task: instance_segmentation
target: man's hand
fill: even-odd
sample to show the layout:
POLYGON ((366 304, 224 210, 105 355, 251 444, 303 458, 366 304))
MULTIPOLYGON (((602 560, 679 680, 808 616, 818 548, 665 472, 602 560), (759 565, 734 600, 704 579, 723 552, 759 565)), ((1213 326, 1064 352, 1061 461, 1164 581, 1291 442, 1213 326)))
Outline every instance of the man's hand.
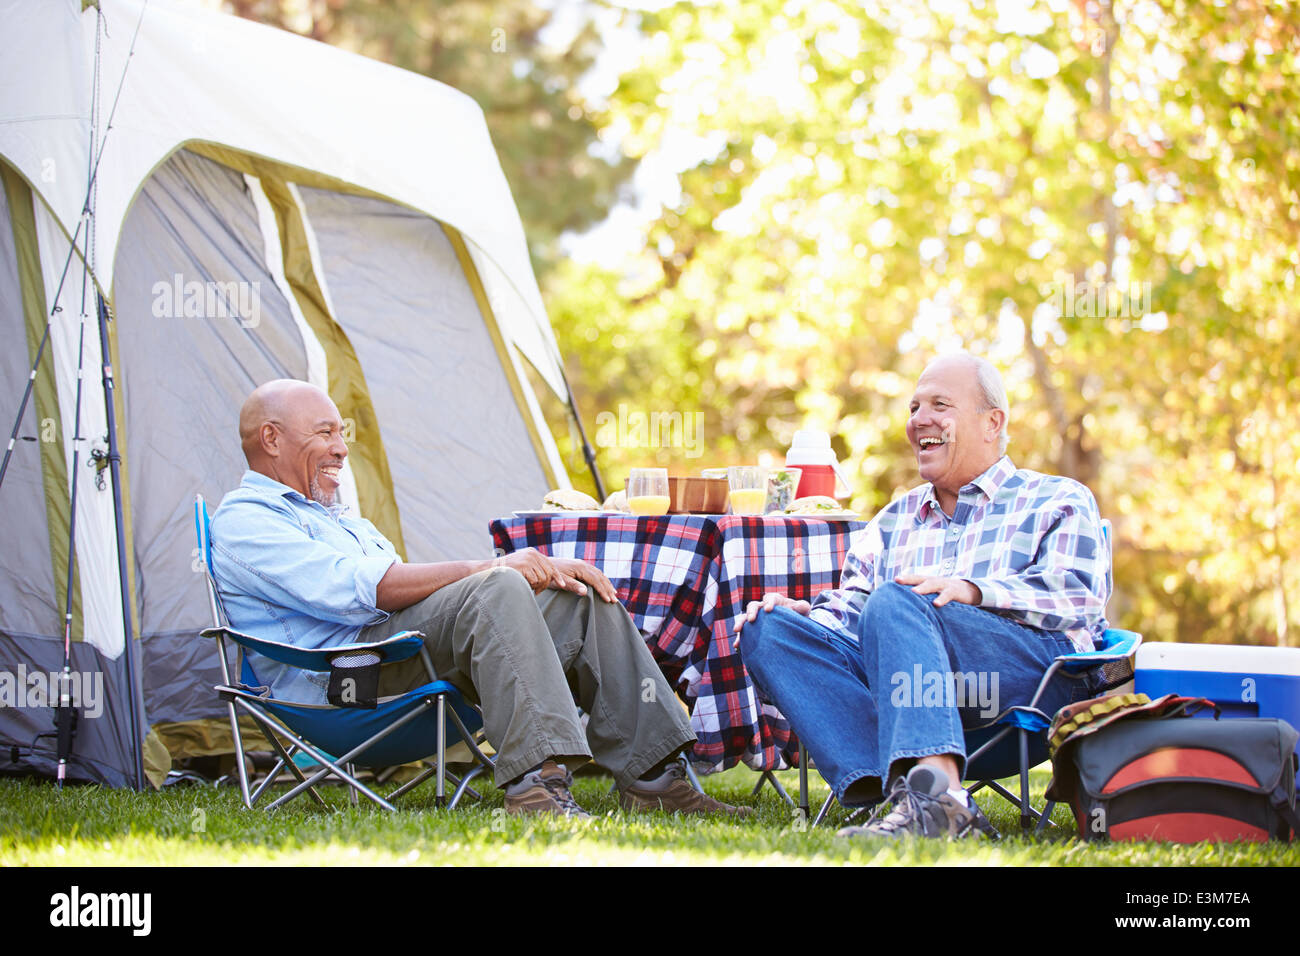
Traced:
POLYGON ((617 602, 617 591, 605 574, 599 569, 583 561, 573 558, 551 558, 551 563, 564 578, 577 585, 580 590, 564 585, 556 585, 580 594, 585 594, 584 582, 594 588, 597 595, 608 603, 617 602))
POLYGON ((551 587, 555 587, 572 591, 579 594, 586 594, 585 587, 579 582, 562 574, 551 559, 533 548, 526 548, 497 557, 493 562, 493 566, 502 566, 512 568, 520 572, 534 593, 539 593, 551 587))
POLYGON ((979 607, 982 599, 982 593, 978 587, 966 580, 957 578, 929 577, 918 574, 902 574, 895 577, 895 582, 901 585, 911 585, 914 592, 918 594, 937 594, 932 603, 936 607, 941 607, 952 601, 979 607))
MULTIPOLYGON (((751 601, 748 605, 743 619, 737 621, 734 631, 738 636, 744 624, 754 622, 757 618, 760 611, 770 612, 777 607, 787 607, 802 615, 806 616, 810 613, 811 607, 810 602, 803 600, 794 600, 785 595, 775 592, 768 592, 761 601, 751 601)), ((733 649, 739 649, 739 636, 733 640, 733 649)))
POLYGON ((550 588, 569 591, 581 596, 587 594, 587 585, 591 585, 599 596, 608 603, 617 601, 617 593, 611 582, 599 569, 578 559, 549 557, 532 548, 528 548, 498 557, 493 564, 513 568, 521 573, 536 594, 550 588))

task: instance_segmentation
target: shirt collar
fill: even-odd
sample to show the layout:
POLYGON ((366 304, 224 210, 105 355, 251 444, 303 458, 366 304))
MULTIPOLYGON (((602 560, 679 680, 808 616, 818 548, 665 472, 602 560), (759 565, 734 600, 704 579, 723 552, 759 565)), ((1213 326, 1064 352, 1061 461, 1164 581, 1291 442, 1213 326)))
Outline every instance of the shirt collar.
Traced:
MULTIPOLYGON (((959 492, 959 497, 975 492, 982 492, 989 500, 993 499, 1004 482, 1015 473, 1015 467, 1008 456, 1004 455, 988 469, 961 488, 959 492)), ((917 523, 925 520, 935 512, 942 513, 933 484, 927 484, 916 514, 917 523)))
POLYGON ((337 503, 332 506, 326 506, 303 495, 296 490, 270 477, 250 469, 245 472, 240 486, 264 493, 287 498, 322 508, 332 516, 337 517, 343 513, 345 506, 337 503))

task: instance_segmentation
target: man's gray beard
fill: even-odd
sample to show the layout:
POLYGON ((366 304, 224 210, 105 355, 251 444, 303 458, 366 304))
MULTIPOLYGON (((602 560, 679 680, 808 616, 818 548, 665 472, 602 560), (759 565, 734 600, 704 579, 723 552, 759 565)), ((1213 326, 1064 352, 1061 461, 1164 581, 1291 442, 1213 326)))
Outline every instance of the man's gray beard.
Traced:
POLYGON ((327 495, 319 486, 317 481, 314 477, 309 484, 309 490, 311 499, 327 507, 333 506, 337 497, 336 493, 327 495))

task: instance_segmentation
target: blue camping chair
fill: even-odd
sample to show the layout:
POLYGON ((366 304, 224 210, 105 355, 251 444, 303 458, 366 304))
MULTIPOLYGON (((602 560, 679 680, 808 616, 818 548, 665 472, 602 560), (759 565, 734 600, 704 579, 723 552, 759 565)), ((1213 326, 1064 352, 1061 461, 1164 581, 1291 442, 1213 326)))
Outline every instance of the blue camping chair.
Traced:
MULTIPOLYGON (((1042 811, 1035 810, 1030 803, 1028 780, 1030 770, 1049 758, 1047 734, 1053 715, 1044 713, 1037 705, 1053 681, 1093 679, 1096 695, 1101 696, 1129 682, 1133 676, 1132 659, 1143 638, 1136 632, 1112 628, 1106 630, 1092 651, 1067 654, 1057 657, 1045 673, 1029 703, 1008 708, 987 725, 965 730, 966 764, 966 781, 974 781, 968 788, 972 794, 986 787, 1019 807, 1021 828, 1026 830, 1036 822, 1039 833, 1049 824, 1055 803, 1049 800, 1042 811), (1020 779, 1020 794, 1018 798, 997 781, 1018 774, 1020 779)), ((809 810, 806 769, 809 757, 801 742, 799 750, 800 768, 800 805, 806 817, 809 810)), ((833 792, 825 801, 813 822, 814 827, 823 821, 834 799, 833 792)), ((1103 538, 1108 550, 1111 546, 1111 525, 1108 519, 1102 521, 1103 538)), ((1107 567, 1108 591, 1112 571, 1107 567)))
POLYGON ((250 810, 285 768, 295 776, 298 784, 266 806, 270 810, 307 791, 319 805, 325 805, 315 786, 333 776, 348 786, 354 803, 359 793, 388 811, 396 808, 356 778, 356 766, 382 768, 433 758, 435 764, 390 794, 395 799, 436 774, 436 804, 445 804, 446 778, 451 777, 456 788, 447 806, 452 809, 466 792, 479 798, 469 785, 476 776, 492 768, 494 761, 480 750, 481 716, 451 683, 438 680, 419 632, 405 631, 383 641, 307 650, 230 629, 219 596, 212 567, 208 512, 201 494, 195 500, 196 532, 205 570, 214 625, 200 633, 217 641, 223 683, 214 688, 226 704, 235 746, 241 797, 250 810), (375 708, 304 704, 274 700, 259 684, 243 652, 252 651, 289 666, 319 672, 374 662, 395 663, 421 655, 429 675, 429 683, 401 695, 379 699, 375 708), (277 755, 275 766, 256 789, 250 792, 243 741, 237 718, 243 712, 258 726, 277 755), (446 747, 463 741, 477 762, 462 778, 446 770, 446 747), (232 683, 226 645, 227 638, 239 647, 241 683, 232 683), (301 753, 320 766, 308 776, 294 760, 301 753))

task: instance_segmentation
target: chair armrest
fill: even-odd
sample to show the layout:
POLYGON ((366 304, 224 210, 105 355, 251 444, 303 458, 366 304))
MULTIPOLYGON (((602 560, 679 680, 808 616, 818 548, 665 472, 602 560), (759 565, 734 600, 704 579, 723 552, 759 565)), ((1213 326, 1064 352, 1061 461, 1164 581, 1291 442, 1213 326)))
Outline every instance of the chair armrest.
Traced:
POLYGON ((1122 659, 1131 656, 1142 642, 1142 635, 1135 632, 1113 628, 1107 630, 1104 635, 1105 644, 1100 648, 1090 651, 1060 655, 1057 659, 1065 670, 1071 673, 1077 673, 1111 661, 1122 659))
POLYGON ((419 653, 423 645, 421 632, 405 631, 378 642, 355 643, 322 648, 302 648, 256 637, 222 626, 207 628, 200 633, 205 637, 226 636, 246 650, 260 654, 279 663, 303 670, 326 672, 331 671, 331 659, 339 654, 360 651, 374 651, 380 654, 383 663, 393 663, 411 658, 419 653))

